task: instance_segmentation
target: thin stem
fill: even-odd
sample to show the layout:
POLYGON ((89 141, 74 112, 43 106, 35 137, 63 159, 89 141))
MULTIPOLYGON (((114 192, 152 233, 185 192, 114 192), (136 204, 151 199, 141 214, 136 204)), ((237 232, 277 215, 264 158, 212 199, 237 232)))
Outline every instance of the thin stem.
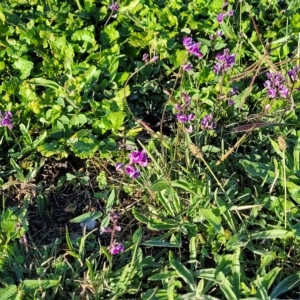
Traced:
POLYGON ((286 173, 285 156, 285 150, 283 150, 283 159, 282 157, 283 163, 283 168, 284 184, 284 208, 285 222, 284 220, 285 224, 285 229, 287 229, 287 190, 286 177, 286 173))
POLYGON ((14 137, 21 151, 22 153, 23 151, 23 150, 17 138, 11 129, 10 131, 14 137))

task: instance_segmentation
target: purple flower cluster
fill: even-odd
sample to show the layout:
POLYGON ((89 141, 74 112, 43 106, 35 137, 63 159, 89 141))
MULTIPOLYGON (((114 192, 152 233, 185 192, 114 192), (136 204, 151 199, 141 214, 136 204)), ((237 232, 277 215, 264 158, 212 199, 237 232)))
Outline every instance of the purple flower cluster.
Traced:
POLYGON ((219 74, 226 71, 233 66, 235 62, 235 58, 236 54, 229 54, 229 49, 225 49, 223 53, 224 54, 217 54, 216 57, 218 61, 215 65, 214 64, 213 70, 215 74, 219 74))
MULTIPOLYGON (((183 101, 183 103, 181 104, 175 104, 174 107, 178 113, 176 115, 177 121, 180 123, 185 123, 194 120, 195 116, 194 114, 186 114, 186 110, 190 107, 191 102, 191 98, 188 93, 184 92, 181 94, 183 101)), ((192 127, 191 124, 187 130, 187 132, 192 132, 192 127)))
POLYGON ((232 99, 230 98, 238 94, 239 92, 238 88, 237 87, 233 87, 228 93, 229 98, 228 100, 228 104, 229 106, 233 106, 235 105, 235 101, 232 99))
POLYGON ((264 85, 267 89, 267 93, 269 97, 270 98, 274 99, 275 98, 280 98, 278 97, 287 98, 289 93, 289 92, 288 88, 284 85, 285 79, 281 73, 272 73, 268 72, 266 75, 268 79, 265 81, 264 85))
POLYGON ((182 67, 183 70, 189 72, 187 71, 191 71, 193 66, 192 65, 189 61, 187 64, 183 64, 182 67))
POLYGON ((0 127, 8 127, 11 131, 13 127, 12 115, 12 112, 8 111, 5 111, 3 114, 0 110, 0 127))
POLYGON ((132 178, 134 179, 138 178, 140 174, 139 170, 135 169, 132 165, 137 164, 141 166, 142 167, 146 167, 150 161, 145 150, 141 150, 143 151, 132 151, 129 156, 129 160, 130 160, 129 164, 125 165, 125 167, 123 163, 117 163, 116 166, 115 165, 117 171, 124 172, 132 178))
POLYGON ((218 29, 215 33, 216 34, 210 34, 209 36, 210 40, 213 40, 215 37, 217 39, 223 36, 224 35, 223 31, 218 29))
POLYGON ((204 130, 208 129, 212 129, 216 128, 216 123, 214 122, 212 114, 208 114, 210 115, 207 115, 202 119, 201 124, 201 129, 204 130))
POLYGON ((221 13, 217 15, 217 20, 219 23, 223 22, 224 18, 229 16, 233 16, 234 13, 233 10, 230 10, 226 13, 221 13))
POLYGON ((108 7, 113 11, 118 11, 119 8, 118 3, 119 2, 114 2, 108 7))
POLYGON ((183 42, 183 44, 185 48, 188 52, 189 53, 198 57, 201 58, 203 57, 203 55, 200 50, 201 43, 199 42, 197 43, 193 41, 191 37, 184 37, 183 42))
POLYGON ((290 78, 293 83, 297 81, 298 80, 298 76, 300 72, 300 67, 296 67, 298 66, 295 67, 289 71, 288 70, 288 74, 290 78))
POLYGON ((116 255, 124 251, 125 250, 124 245, 120 243, 116 243, 114 242, 110 247, 110 252, 112 255, 116 255))
POLYGON ((231 97, 238 94, 239 92, 238 88, 237 87, 233 87, 229 92, 230 93, 228 93, 230 97, 231 97))
MULTIPOLYGON (((142 59, 145 63, 148 63, 149 61, 149 55, 146 53, 144 53, 142 59)), ((155 56, 151 58, 150 61, 151 62, 156 62, 154 61, 158 60, 159 56, 155 56)))
POLYGON ((114 238, 114 235, 116 231, 121 231, 121 226, 118 225, 118 222, 120 218, 120 214, 117 212, 114 211, 109 214, 110 220, 112 224, 112 227, 105 227, 101 228, 101 232, 111 233, 111 240, 109 248, 109 250, 112 255, 116 255, 124 251, 125 248, 124 248, 123 244, 119 243, 118 244, 114 238))

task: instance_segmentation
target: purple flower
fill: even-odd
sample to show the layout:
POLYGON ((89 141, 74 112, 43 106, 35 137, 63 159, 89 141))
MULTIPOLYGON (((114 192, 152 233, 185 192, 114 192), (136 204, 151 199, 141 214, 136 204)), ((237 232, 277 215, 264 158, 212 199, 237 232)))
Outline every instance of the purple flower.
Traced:
POLYGON ((116 255, 124 251, 125 249, 123 245, 124 244, 119 243, 115 243, 115 241, 110 247, 110 249, 109 250, 112 255, 116 255))
POLYGON ((185 104, 185 108, 188 108, 190 106, 191 102, 191 98, 187 92, 182 92, 182 93, 181 95, 185 103, 184 106, 185 104))
POLYGON ((229 10, 226 15, 229 16, 233 16, 234 12, 233 10, 229 10))
POLYGON ((221 13, 217 15, 217 20, 219 23, 223 22, 224 17, 225 16, 221 13))
POLYGON ((294 68, 288 71, 288 74, 292 82, 293 82, 297 81, 299 72, 300 72, 300 68, 298 67, 294 67, 294 68))
POLYGON ((187 51, 191 54, 199 57, 200 58, 204 57, 200 50, 200 47, 201 43, 196 43, 191 39, 193 38, 188 37, 184 37, 183 42, 183 44, 187 51))
POLYGON ((116 163, 115 167, 116 169, 116 171, 118 171, 122 172, 124 168, 124 164, 122 163, 116 163))
POLYGON ((127 173, 131 178, 135 179, 139 177, 140 173, 140 172, 130 165, 127 165, 125 168, 126 175, 127 173))
POLYGON ((229 92, 230 93, 228 93, 230 97, 238 94, 239 92, 238 88, 237 87, 233 87, 229 92))
POLYGON ((114 223, 116 223, 120 218, 121 217, 119 213, 115 211, 113 211, 109 214, 110 220, 114 223))
POLYGON ((186 115, 181 114, 177 114, 177 116, 176 114, 177 120, 179 123, 183 123, 188 122, 194 119, 195 115, 194 114, 186 115))
POLYGON ((216 128, 216 125, 214 121, 213 122, 213 118, 212 114, 208 114, 210 115, 206 115, 203 119, 201 123, 201 129, 204 130, 208 129, 212 129, 216 128))
POLYGON ((155 56, 151 58, 150 62, 154 62, 159 59, 159 56, 155 56))
MULTIPOLYGON (((278 97, 287 98, 289 93, 289 92, 288 88, 284 85, 285 79, 281 73, 271 73, 269 72, 265 75, 267 76, 267 80, 265 81, 264 85, 267 89, 267 93, 269 97, 273 99, 278 97)), ((290 74, 293 76, 294 75, 294 71, 290 74)))
POLYGON ((184 100, 184 104, 180 104, 182 105, 176 103, 174 106, 176 110, 179 110, 177 111, 181 112, 185 110, 190 106, 191 102, 191 98, 187 92, 183 92, 181 95, 183 100, 184 100))
POLYGON ((191 124, 189 127, 185 129, 185 132, 190 133, 194 132, 193 131, 193 127, 191 124))
POLYGON ((118 2, 114 2, 108 7, 113 11, 117 11, 119 9, 118 2))
POLYGON ((10 111, 5 111, 3 114, 0 110, 0 127, 8 127, 11 131, 13 127, 12 114, 10 111))
POLYGON ((285 86, 283 85, 281 85, 278 90, 280 95, 281 95, 282 98, 287 98, 289 93, 289 89, 285 86))
POLYGON ((134 151, 129 155, 130 163, 130 164, 135 163, 133 164, 138 164, 143 167, 146 167, 150 161, 145 150, 141 150, 143 151, 134 151))
POLYGON ((184 37, 183 42, 184 47, 187 49, 194 44, 194 40, 193 42, 192 38, 188 37, 184 37))
POLYGON ((224 54, 217 54, 216 57, 218 61, 213 68, 213 70, 215 74, 219 74, 222 72, 227 70, 233 66, 235 62, 235 58, 236 54, 229 55, 229 49, 225 49, 223 53, 224 54))
POLYGON ((235 104, 235 100, 234 102, 231 98, 228 102, 229 107, 230 106, 234 106, 235 104))
POLYGON ((216 36, 219 37, 223 36, 225 34, 221 31, 223 30, 217 30, 216 32, 216 36))
POLYGON ((196 43, 198 44, 195 44, 190 47, 189 46, 188 52, 194 55, 199 57, 200 58, 204 57, 203 56, 203 54, 201 53, 199 48, 201 44, 200 43, 196 43))
POLYGON ((150 56, 146 53, 144 53, 142 59, 146 64, 149 60, 148 57, 150 56))
POLYGON ((100 233, 112 233, 113 231, 114 230, 110 227, 101 227, 100 231, 102 232, 100 233))
POLYGON ((187 64, 183 65, 182 64, 182 69, 185 71, 191 71, 192 69, 192 65, 189 61, 187 64))
POLYGON ((277 93, 276 89, 275 89, 271 87, 270 87, 267 92, 268 96, 271 98, 276 98, 277 94, 277 93))

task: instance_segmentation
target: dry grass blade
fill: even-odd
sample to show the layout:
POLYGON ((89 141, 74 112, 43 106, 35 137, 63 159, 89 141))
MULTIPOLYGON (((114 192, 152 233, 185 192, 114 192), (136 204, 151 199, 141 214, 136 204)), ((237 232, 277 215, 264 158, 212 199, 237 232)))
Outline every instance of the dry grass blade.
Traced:
POLYGON ((196 145, 194 143, 190 142, 188 145, 189 148, 193 156, 195 156, 197 158, 202 159, 203 157, 203 153, 201 149, 196 145))

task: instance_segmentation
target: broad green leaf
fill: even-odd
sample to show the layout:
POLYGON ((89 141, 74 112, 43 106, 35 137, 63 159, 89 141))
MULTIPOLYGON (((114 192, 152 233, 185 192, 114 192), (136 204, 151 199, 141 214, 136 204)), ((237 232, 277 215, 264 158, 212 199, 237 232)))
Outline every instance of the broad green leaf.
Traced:
POLYGON ((72 38, 73 41, 85 41, 91 43, 92 45, 95 41, 93 32, 90 30, 94 28, 89 28, 87 29, 77 30, 77 31, 73 33, 72 38))
POLYGON ((61 158, 65 158, 68 157, 68 153, 55 141, 50 142, 52 143, 44 143, 44 144, 37 147, 37 149, 43 156, 48 157, 57 155, 57 156, 61 158))
POLYGON ((195 283, 194 278, 190 270, 189 270, 182 264, 178 261, 174 259, 170 251, 169 258, 170 264, 173 269, 177 272, 178 276, 180 276, 188 285, 191 291, 195 292, 197 288, 195 283))
POLYGON ((32 69, 34 65, 33 62, 32 62, 28 60, 23 58, 19 58, 18 60, 14 62, 13 66, 20 71, 21 74, 20 79, 25 79, 29 76, 32 69))
POLYGON ((277 239, 275 238, 281 239, 285 239, 289 238, 294 237, 294 233, 291 231, 286 230, 282 229, 272 229, 274 230, 270 230, 258 232, 250 234, 250 239, 277 239))
POLYGON ((225 276, 223 273, 224 272, 220 272, 216 275, 216 279, 221 283, 219 283, 219 287, 225 296, 225 299, 236 300, 240 300, 236 297, 238 296, 235 294, 229 281, 225 276))
POLYGON ((296 287, 300 286, 300 274, 298 271, 297 273, 289 276, 284 279, 278 284, 275 286, 270 295, 271 299, 275 299, 276 298, 282 294, 295 288, 296 287))
POLYGON ((203 215, 206 220, 212 225, 217 233, 222 229, 221 221, 220 212, 218 209, 210 210, 212 209, 207 209, 201 208, 203 209, 199 209, 199 210, 203 215))
POLYGON ((137 208, 133 208, 132 212, 133 212, 134 217, 139 221, 145 224, 147 224, 149 221, 149 219, 142 214, 135 209, 137 208))
POLYGON ((59 284, 59 280, 25 280, 21 282, 21 289, 22 289, 27 293, 32 292, 39 289, 43 289, 42 290, 50 288, 58 285, 59 284))
POLYGON ((232 282, 233 286, 233 290, 239 300, 240 298, 240 290, 241 276, 241 272, 240 257, 241 249, 239 248, 237 248, 232 256, 232 265, 231 263, 232 275, 233 279, 232 282))
POLYGON ((15 175, 17 179, 23 182, 26 181, 26 177, 24 175, 22 170, 19 166, 12 157, 11 159, 10 157, 10 162, 13 168, 14 168, 14 172, 15 170, 17 174, 15 175))
POLYGON ((119 12, 121 13, 125 13, 128 12, 132 13, 132 12, 140 3, 140 1, 138 0, 133 0, 128 3, 130 4, 126 6, 122 6, 119 8, 119 12))
POLYGON ((74 223, 84 223, 99 219, 102 215, 102 212, 96 211, 94 212, 88 212, 74 218, 69 221, 69 222, 74 223))
POLYGON ((29 147, 31 147, 33 143, 32 144, 32 140, 28 132, 28 131, 24 125, 25 124, 20 124, 20 130, 22 133, 24 140, 29 147))
POLYGON ((8 286, 0 289, 0 300, 10 300, 10 299, 14 300, 16 296, 17 292, 17 286, 15 285, 10 285, 8 286))
POLYGON ((151 184, 153 185, 149 188, 153 191, 159 192, 164 190, 170 187, 170 183, 169 181, 165 181, 161 180, 162 181, 158 181, 153 184, 151 184))
POLYGON ((266 290, 270 290, 269 289, 272 285, 277 277, 279 273, 282 269, 283 268, 275 267, 269 272, 265 275, 264 276, 262 280, 262 284, 266 290))
POLYGON ((171 219, 166 219, 162 220, 156 219, 149 219, 147 227, 152 230, 168 230, 177 229, 179 226, 178 222, 175 221, 171 219))
POLYGON ((120 36, 118 30, 116 30, 113 24, 110 24, 106 26, 105 25, 104 30, 101 31, 100 35, 100 39, 102 44, 111 45, 115 43, 119 37, 120 36))
POLYGON ((176 275, 178 273, 175 271, 169 271, 163 270, 165 271, 160 272, 149 277, 148 280, 153 281, 160 280, 164 280, 176 275))
POLYGON ((87 137, 82 137, 74 141, 70 139, 68 140, 68 144, 70 147, 70 148, 74 153, 74 154, 82 159, 89 158, 91 158, 95 153, 98 149, 98 145, 97 141, 91 138, 87 137))
POLYGON ((266 180, 266 182, 271 183, 274 181, 275 176, 276 176, 274 167, 269 165, 257 162, 250 161, 245 159, 241 159, 240 162, 244 168, 249 174, 249 175, 255 179, 261 178, 259 179, 264 180, 266 180))

